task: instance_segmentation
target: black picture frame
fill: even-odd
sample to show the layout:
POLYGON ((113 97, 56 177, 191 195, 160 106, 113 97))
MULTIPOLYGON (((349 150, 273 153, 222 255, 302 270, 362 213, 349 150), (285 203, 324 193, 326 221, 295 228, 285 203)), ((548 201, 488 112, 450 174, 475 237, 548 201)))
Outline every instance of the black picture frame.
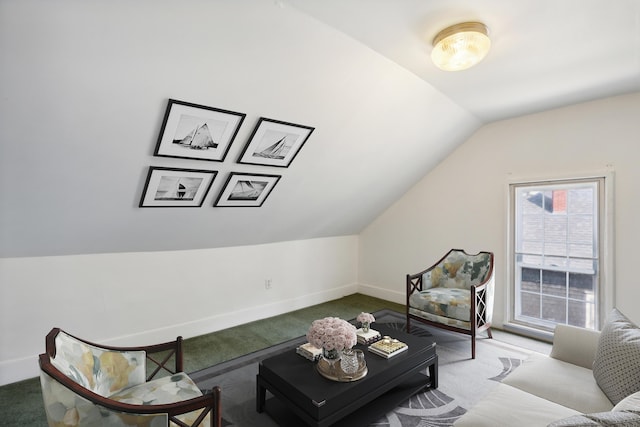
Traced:
POLYGON ((176 100, 169 99, 154 152, 154 156, 191 159, 223 162, 247 114, 176 100))
POLYGON ((298 154, 303 146, 316 128, 307 126, 261 117, 252 132, 238 160, 238 163, 267 166, 282 167, 287 168, 298 154))
POLYGON ((228 177, 214 204, 217 207, 261 207, 280 179, 282 175, 231 172, 228 177))
POLYGON ((201 207, 217 175, 217 171, 160 167, 151 166, 149 169, 140 201, 139 207, 201 207))

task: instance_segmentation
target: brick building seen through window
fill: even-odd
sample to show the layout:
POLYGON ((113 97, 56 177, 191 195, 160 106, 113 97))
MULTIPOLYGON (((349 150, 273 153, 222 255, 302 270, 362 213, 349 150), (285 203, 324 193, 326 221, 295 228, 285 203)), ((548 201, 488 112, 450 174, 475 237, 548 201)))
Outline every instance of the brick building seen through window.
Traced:
POLYGON ((598 181, 584 181, 513 185, 512 191, 515 198, 515 208, 512 213, 515 226, 513 247, 514 277, 513 322, 549 331, 558 323, 596 329, 598 325, 599 257, 598 235, 599 225, 598 181))

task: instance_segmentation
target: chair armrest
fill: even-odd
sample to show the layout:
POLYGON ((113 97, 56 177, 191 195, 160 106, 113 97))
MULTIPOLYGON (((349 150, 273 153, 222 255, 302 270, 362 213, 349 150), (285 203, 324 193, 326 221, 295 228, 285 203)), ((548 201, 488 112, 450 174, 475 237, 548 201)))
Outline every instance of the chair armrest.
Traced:
POLYGON ((592 370, 592 368, 601 332, 588 329, 567 325, 558 324, 555 329, 553 341, 553 346, 550 355, 550 357, 592 370))

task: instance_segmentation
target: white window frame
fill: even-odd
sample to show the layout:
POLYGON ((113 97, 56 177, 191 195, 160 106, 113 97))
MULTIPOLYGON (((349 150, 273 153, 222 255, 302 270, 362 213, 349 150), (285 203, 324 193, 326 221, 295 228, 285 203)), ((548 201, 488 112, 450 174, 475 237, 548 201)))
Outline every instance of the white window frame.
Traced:
POLYGON ((517 272, 515 254, 515 202, 514 185, 547 185, 560 184, 570 181, 603 180, 602 187, 598 195, 599 199, 599 218, 598 236, 600 247, 599 272, 600 280, 598 292, 598 325, 602 324, 606 316, 612 309, 615 303, 614 244, 614 172, 609 165, 606 170, 590 173, 537 178, 533 177, 511 177, 507 179, 506 191, 507 209, 506 207, 507 229, 505 282, 505 315, 503 323, 504 329, 513 332, 551 342, 553 338, 553 332, 520 323, 515 320, 515 288, 517 272))

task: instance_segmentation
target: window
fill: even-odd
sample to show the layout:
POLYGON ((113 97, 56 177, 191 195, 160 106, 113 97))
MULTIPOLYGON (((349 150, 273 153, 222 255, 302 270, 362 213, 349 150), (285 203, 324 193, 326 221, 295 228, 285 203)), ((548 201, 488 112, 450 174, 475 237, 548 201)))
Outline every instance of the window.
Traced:
POLYGON ((512 231, 510 246, 512 281, 510 320, 514 324, 549 332, 559 323, 593 329, 599 329, 602 310, 601 257, 601 233, 604 215, 604 178, 516 184, 510 185, 512 231))

